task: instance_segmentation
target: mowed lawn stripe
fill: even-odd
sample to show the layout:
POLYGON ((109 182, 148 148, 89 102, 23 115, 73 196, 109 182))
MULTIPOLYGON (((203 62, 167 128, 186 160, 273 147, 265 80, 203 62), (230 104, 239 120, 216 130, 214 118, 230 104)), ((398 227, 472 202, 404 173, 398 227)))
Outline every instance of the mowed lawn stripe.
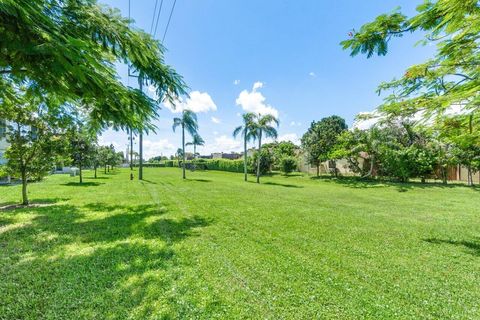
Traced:
MULTIPOLYGON (((261 185, 251 182, 245 183, 241 174, 212 171, 187 172, 187 180, 183 181, 178 168, 146 168, 144 182, 129 180, 129 170, 118 170, 96 179, 88 177, 84 186, 78 186, 76 177, 54 176, 31 186, 32 201, 52 202, 41 207, 6 211, 0 214, 0 235, 2 278, 8 279, 0 287, 5 303, 0 302, 0 312, 12 318, 64 317, 151 318, 265 318, 269 319, 314 318, 439 318, 462 319, 479 317, 477 302, 480 298, 479 241, 480 227, 478 208, 479 190, 458 186, 446 187, 415 184, 369 183, 348 179, 313 179, 303 176, 263 176, 261 185)), ((18 200, 19 186, 1 187, 1 204, 18 200)))

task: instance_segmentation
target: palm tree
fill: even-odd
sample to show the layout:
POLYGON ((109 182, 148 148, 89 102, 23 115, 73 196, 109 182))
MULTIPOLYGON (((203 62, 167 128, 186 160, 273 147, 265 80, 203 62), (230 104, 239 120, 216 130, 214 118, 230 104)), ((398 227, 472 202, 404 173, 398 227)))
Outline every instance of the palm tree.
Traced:
POLYGON ((186 143, 186 146, 191 146, 191 144, 194 148, 194 157, 195 159, 197 154, 196 150, 196 147, 199 146, 204 146, 205 142, 201 136, 197 133, 195 133, 192 138, 193 138, 191 142, 186 143))
POLYGON ((198 122, 196 114, 190 110, 183 110, 181 118, 174 118, 173 127, 172 127, 174 132, 177 127, 181 125, 182 131, 182 156, 183 160, 182 163, 183 175, 183 179, 186 179, 185 166, 185 129, 192 137, 196 135, 198 130, 198 122))
POLYGON ((258 146, 257 167, 257 171, 256 175, 257 179, 257 183, 260 183, 260 165, 261 155, 262 137, 264 133, 266 138, 271 138, 276 139, 278 135, 277 129, 271 125, 274 124, 278 127, 279 123, 278 119, 273 116, 269 114, 265 115, 258 114, 254 123, 254 127, 256 131, 256 136, 258 140, 258 146))
POLYGON ((256 136, 256 131, 254 125, 254 120, 256 116, 254 113, 246 113, 242 115, 243 121, 243 125, 239 126, 234 130, 233 135, 235 138, 241 133, 243 137, 244 141, 244 180, 247 181, 247 143, 252 140, 255 140, 256 136))

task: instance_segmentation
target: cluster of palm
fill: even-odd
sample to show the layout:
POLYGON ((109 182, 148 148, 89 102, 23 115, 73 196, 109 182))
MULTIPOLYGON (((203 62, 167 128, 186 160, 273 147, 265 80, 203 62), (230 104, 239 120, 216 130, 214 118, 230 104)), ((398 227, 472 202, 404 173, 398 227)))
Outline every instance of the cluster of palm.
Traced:
POLYGON ((232 136, 236 137, 240 134, 242 135, 244 144, 244 178, 247 182, 247 143, 258 140, 258 154, 256 166, 256 180, 258 184, 260 181, 260 164, 261 158, 262 138, 272 138, 277 139, 278 133, 275 127, 278 127, 279 121, 272 115, 264 115, 252 113, 246 113, 242 115, 243 120, 243 124, 235 129, 232 136))
MULTIPOLYGON (((262 141, 263 138, 272 138, 276 139, 278 135, 276 128, 279 123, 278 119, 271 115, 264 115, 252 113, 246 113, 242 115, 243 120, 243 124, 235 129, 233 133, 234 137, 242 135, 244 144, 244 180, 248 181, 247 166, 247 146, 249 142, 258 141, 258 154, 256 166, 256 182, 260 183, 260 168, 262 141)), ((178 151, 182 159, 182 173, 183 179, 186 179, 186 157, 185 146, 193 146, 194 161, 198 154, 196 150, 197 146, 202 146, 206 143, 199 134, 197 129, 199 129, 197 116, 192 110, 183 110, 181 117, 177 117, 173 119, 173 132, 180 126, 182 135, 182 148, 178 151), (186 133, 193 137, 191 142, 186 143, 186 133)))

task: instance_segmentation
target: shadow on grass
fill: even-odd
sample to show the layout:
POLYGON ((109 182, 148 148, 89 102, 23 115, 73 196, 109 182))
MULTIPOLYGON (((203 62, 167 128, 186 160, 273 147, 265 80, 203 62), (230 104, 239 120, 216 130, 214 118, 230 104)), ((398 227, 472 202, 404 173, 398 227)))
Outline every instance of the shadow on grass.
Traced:
POLYGON ((147 179, 142 179, 142 181, 150 184, 156 184, 158 183, 147 179))
POLYGON ((438 182, 433 182, 423 183, 414 181, 405 183, 385 180, 381 180, 367 179, 359 177, 340 177, 336 178, 331 176, 322 176, 316 177, 317 176, 309 178, 315 180, 319 180, 334 183, 340 184, 351 188, 362 189, 373 188, 390 187, 394 187, 400 192, 406 192, 413 189, 443 188, 467 188, 471 190, 480 191, 480 187, 477 186, 471 187, 461 183, 453 183, 445 184, 438 182))
POLYGON ((187 178, 188 181, 204 182, 212 182, 212 180, 206 179, 193 179, 187 178))
POLYGON ((30 199, 30 204, 26 206, 21 204, 20 202, 16 202, 10 201, 11 202, 0 203, 0 212, 4 211, 8 211, 18 209, 24 209, 33 208, 51 205, 60 202, 70 200, 67 198, 39 198, 31 200, 30 199))
POLYGON ((434 244, 445 244, 459 246, 460 246, 465 248, 469 250, 467 252, 475 256, 479 256, 480 258, 480 239, 474 240, 473 241, 461 240, 460 241, 447 239, 430 238, 428 239, 424 239, 424 241, 434 244))
POLYGON ((67 183, 61 184, 59 185, 66 186, 83 187, 99 186, 105 183, 95 182, 82 182, 84 183, 76 182, 69 182, 67 183))
POLYGON ((188 237, 196 236, 200 229, 209 225, 213 221, 197 216, 184 217, 176 219, 166 218, 168 207, 155 205, 121 206, 102 203, 91 203, 84 206, 61 204, 44 207, 19 209, 0 219, 0 226, 15 224, 15 216, 26 212, 35 214, 28 223, 19 223, 13 228, 7 228, 0 235, 1 256, 10 262, 2 271, 2 283, 0 289, 4 298, 13 303, 13 308, 0 308, 2 315, 7 318, 36 318, 49 317, 72 318, 82 317, 107 318, 113 314, 120 318, 148 318, 160 298, 181 299, 182 292, 170 291, 177 284, 179 259, 174 244, 188 237), (25 301, 20 304, 13 301, 25 301))
POLYGON ((278 186, 289 188, 304 188, 303 186, 291 184, 285 184, 273 182, 265 182, 261 184, 267 185, 278 186))

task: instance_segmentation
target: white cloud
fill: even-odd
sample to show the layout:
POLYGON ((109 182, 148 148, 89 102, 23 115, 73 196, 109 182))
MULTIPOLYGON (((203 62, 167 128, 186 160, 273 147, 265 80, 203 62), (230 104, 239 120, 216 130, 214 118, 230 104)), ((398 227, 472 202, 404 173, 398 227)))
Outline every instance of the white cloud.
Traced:
POLYGON ((211 119, 212 122, 216 124, 220 124, 221 122, 222 121, 218 118, 212 116, 211 119))
POLYGON ((259 82, 255 82, 253 86, 253 91, 254 91, 263 87, 264 85, 264 83, 257 81, 259 82))
POLYGON ((143 144, 143 148, 144 158, 148 160, 148 159, 153 157, 156 156, 162 155, 172 154, 175 149, 174 144, 170 143, 168 139, 153 140, 148 139, 144 139, 143 144))
POLYGON ((300 144, 300 139, 296 133, 286 133, 288 134, 279 135, 276 140, 274 139, 269 138, 265 139, 264 143, 271 143, 275 141, 279 142, 284 141, 290 141, 298 145, 300 144))
POLYGON ((265 103, 266 98, 261 94, 263 93, 256 91, 264 86, 262 82, 255 82, 251 91, 244 90, 241 92, 236 100, 236 104, 242 107, 243 111, 251 112, 259 114, 270 114, 278 118, 279 113, 277 109, 265 103))
POLYGON ((234 79, 233 84, 236 85, 240 84, 240 80, 235 80, 234 79))
POLYGON ((316 77, 316 75, 313 71, 309 73, 309 76, 312 77, 316 77))
POLYGON ((290 126, 294 127, 295 126, 301 126, 302 124, 303 123, 292 121, 290 122, 290 126))
POLYGON ((242 143, 240 140, 236 140, 226 135, 222 135, 214 138, 213 142, 209 141, 206 141, 204 151, 203 149, 202 154, 209 154, 215 152, 233 152, 231 151, 240 152, 242 149, 242 143))
POLYGON ((176 103, 176 107, 172 106, 169 102, 165 102, 164 104, 171 112, 175 113, 179 113, 185 110, 190 110, 196 113, 206 112, 211 111, 216 111, 217 107, 210 95, 206 92, 194 91, 190 93, 190 97, 185 100, 181 99, 176 103))

